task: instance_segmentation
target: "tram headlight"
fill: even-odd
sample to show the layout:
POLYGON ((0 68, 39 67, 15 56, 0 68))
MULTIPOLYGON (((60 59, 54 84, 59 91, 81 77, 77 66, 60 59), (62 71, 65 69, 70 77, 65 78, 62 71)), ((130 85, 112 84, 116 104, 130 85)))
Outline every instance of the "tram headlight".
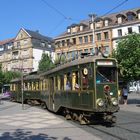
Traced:
POLYGON ((104 106, 104 102, 100 97, 99 100, 98 98, 96 102, 99 107, 100 107, 104 106))
POLYGON ((116 98, 112 98, 111 100, 113 105, 116 106, 118 105, 118 100, 116 98))

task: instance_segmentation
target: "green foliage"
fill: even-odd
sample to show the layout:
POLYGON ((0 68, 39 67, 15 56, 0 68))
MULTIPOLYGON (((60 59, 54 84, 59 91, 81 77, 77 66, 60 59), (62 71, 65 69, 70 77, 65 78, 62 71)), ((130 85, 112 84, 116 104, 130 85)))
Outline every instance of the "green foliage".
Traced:
POLYGON ((54 63, 57 65, 58 64, 60 64, 66 62, 66 58, 65 55, 59 55, 61 56, 57 56, 54 63))
POLYGON ((41 60, 39 61, 39 65, 38 70, 41 71, 47 71, 47 70, 52 68, 53 66, 54 68, 54 65, 51 59, 48 55, 49 54, 43 53, 42 56, 41 60))
POLYGON ((7 71, 8 72, 4 72, 3 75, 4 75, 3 80, 4 78, 3 84, 7 84, 8 83, 13 79, 19 77, 21 77, 21 73, 19 72, 7 71))
POLYGON ((135 33, 127 35, 125 38, 124 38, 119 41, 116 50, 113 51, 113 57, 115 57, 117 59, 120 70, 121 75, 122 77, 125 81, 138 80, 140 77, 140 34, 135 33))

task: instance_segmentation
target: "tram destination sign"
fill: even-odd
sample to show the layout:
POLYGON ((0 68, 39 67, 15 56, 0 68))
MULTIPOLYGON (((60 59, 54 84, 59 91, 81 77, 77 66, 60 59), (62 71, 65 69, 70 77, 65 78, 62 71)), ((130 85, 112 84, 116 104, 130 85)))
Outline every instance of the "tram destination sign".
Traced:
POLYGON ((98 60, 97 65, 113 65, 113 62, 111 61, 99 61, 98 60))

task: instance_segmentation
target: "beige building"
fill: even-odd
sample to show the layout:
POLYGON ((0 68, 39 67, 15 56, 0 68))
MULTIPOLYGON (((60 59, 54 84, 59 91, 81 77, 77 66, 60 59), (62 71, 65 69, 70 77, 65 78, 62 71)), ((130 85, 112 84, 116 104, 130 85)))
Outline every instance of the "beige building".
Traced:
POLYGON ((47 53, 54 61, 55 56, 54 51, 53 40, 50 38, 42 35, 37 31, 33 31, 22 28, 21 28, 17 34, 15 38, 9 39, 4 41, 0 41, 0 62, 2 65, 2 70, 5 71, 12 71, 10 70, 17 71, 23 71, 26 73, 28 73, 32 71, 36 71, 38 68, 38 64, 41 58, 43 52, 47 53))
POLYGON ((72 24, 71 26, 67 27, 67 31, 63 33, 55 38, 54 38, 56 46, 55 52, 57 56, 61 56, 63 54, 66 58, 67 59, 73 59, 79 56, 80 54, 85 52, 86 53, 91 52, 89 53, 94 54, 93 34, 93 29, 91 25, 90 24, 89 20, 84 20, 86 21, 82 21, 78 24, 72 24))
POLYGON ((135 32, 139 33, 140 31, 140 8, 133 8, 135 9, 130 9, 125 11, 121 11, 116 13, 113 13, 99 17, 94 14, 90 14, 91 19, 81 21, 79 24, 72 24, 71 26, 67 27, 67 31, 66 31, 55 38, 56 48, 55 52, 57 56, 61 56, 61 54, 65 55, 67 59, 76 57, 77 56, 81 54, 81 52, 86 52, 92 54, 98 55, 99 51, 105 52, 111 55, 113 50, 116 46, 117 41, 124 36, 129 33, 135 32))

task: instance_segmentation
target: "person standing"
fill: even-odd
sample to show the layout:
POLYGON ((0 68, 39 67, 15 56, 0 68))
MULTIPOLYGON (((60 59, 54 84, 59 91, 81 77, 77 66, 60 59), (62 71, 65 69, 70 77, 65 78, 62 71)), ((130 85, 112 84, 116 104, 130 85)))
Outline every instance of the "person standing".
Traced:
POLYGON ((127 104, 128 96, 128 90, 127 86, 124 86, 123 89, 123 94, 124 104, 126 105, 127 104))

